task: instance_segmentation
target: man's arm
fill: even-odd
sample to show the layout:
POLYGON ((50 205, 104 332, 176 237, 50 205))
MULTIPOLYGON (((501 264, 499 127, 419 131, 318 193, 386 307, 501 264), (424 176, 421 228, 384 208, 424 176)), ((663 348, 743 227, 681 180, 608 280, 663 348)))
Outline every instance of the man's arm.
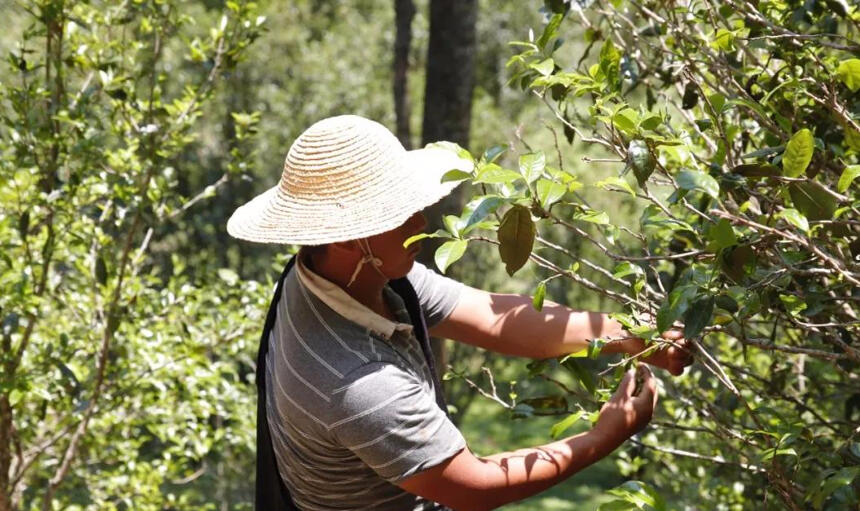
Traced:
MULTIPOLYGON (((603 352, 637 354, 645 348, 644 342, 626 332, 621 324, 602 312, 578 311, 549 301, 545 302, 541 311, 535 310, 530 297, 519 295, 490 293, 467 286, 463 290, 458 304, 448 317, 430 330, 431 335, 453 339, 504 354, 540 359, 555 357, 579 351, 586 348, 590 339, 599 338, 618 339, 604 346, 603 352)), ((682 348, 672 347, 661 351, 644 360, 678 375, 689 362, 689 352, 682 348)), ((681 341, 680 334, 670 333, 666 338, 681 341)))
POLYGON ((632 370, 627 373, 613 396, 602 408, 598 422, 591 431, 541 446, 479 458, 466 448, 445 462, 408 478, 399 484, 403 489, 458 510, 487 510, 534 495, 564 480, 580 470, 609 454, 629 437, 638 432, 650 421, 657 399, 656 383, 649 371, 644 369, 642 391, 634 397, 636 378, 632 370))

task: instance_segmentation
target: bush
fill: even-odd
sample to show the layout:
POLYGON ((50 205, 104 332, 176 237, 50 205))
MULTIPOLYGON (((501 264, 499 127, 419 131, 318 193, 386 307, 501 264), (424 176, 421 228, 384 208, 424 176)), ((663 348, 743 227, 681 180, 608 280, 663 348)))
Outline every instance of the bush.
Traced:
POLYGON ((246 337, 257 334, 269 290, 255 283, 240 283, 234 274, 205 265, 191 269, 183 258, 154 252, 162 237, 182 223, 184 212, 209 196, 239 169, 256 122, 255 114, 234 113, 237 129, 223 179, 187 198, 177 191, 186 153, 197 137, 196 125, 203 109, 215 96, 217 78, 234 66, 262 28, 251 3, 229 1, 211 28, 165 2, 70 2, 43 0, 26 3, 30 23, 18 47, 10 54, 0 91, 0 290, 0 309, 2 353, 0 376, 0 509, 198 509, 215 506, 213 496, 191 484, 237 473, 218 485, 220 496, 244 480, 239 475, 253 458, 253 390, 247 378, 253 369, 246 337))
MULTIPOLYGON (((450 172, 445 179, 469 180, 477 191, 461 215, 446 218, 447 229, 431 235, 448 239, 435 255, 440 270, 457 261, 472 243, 494 243, 511 276, 530 260, 544 273, 534 290, 534 307, 541 308, 548 284, 567 281, 590 289, 620 304, 617 318, 656 347, 665 342, 658 334, 674 326, 694 342, 697 362, 683 377, 663 380, 665 399, 653 426, 618 455, 624 473, 652 484, 632 482, 617 490, 609 509, 632 509, 644 502, 658 509, 671 504, 729 509, 847 509, 858 504, 860 389, 857 376, 860 348, 856 345, 860 247, 857 186, 860 148, 860 63, 856 38, 860 11, 842 2, 666 2, 615 0, 611 3, 546 1, 546 23, 541 33, 511 44, 519 51, 509 60, 510 82, 546 105, 554 120, 555 147, 527 148, 512 156, 508 145, 490 148, 476 159, 473 173, 450 172), (619 174, 586 188, 577 172, 563 166, 563 140, 602 147, 606 157, 585 159, 593 164, 614 163, 619 174), (585 193, 612 193, 618 202, 633 201, 641 212, 637 225, 614 225, 613 212, 590 208, 585 193), (574 24, 581 27, 587 46, 571 63, 559 49, 574 24), (597 248, 602 257, 589 258, 564 246, 581 239, 597 248)), ((565 367, 581 385, 538 400, 505 402, 516 415, 565 412, 572 397, 575 412, 553 429, 556 435, 577 420, 591 418, 634 356, 614 364, 593 381, 576 356, 532 366, 532 378, 565 367)), ((597 340, 580 356, 595 356, 602 343, 597 340)))

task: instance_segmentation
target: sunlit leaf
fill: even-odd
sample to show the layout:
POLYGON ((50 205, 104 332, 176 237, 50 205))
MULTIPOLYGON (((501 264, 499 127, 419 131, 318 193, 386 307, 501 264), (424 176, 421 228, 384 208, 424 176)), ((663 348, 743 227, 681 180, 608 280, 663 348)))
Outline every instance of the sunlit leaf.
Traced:
POLYGON ((852 58, 841 62, 837 68, 836 74, 840 79, 852 92, 856 92, 860 87, 860 59, 852 58))
POLYGON ((860 165, 850 165, 845 168, 842 173, 838 182, 837 187, 838 192, 843 193, 847 190, 852 183, 860 174, 860 165))
POLYGON ((528 183, 531 183, 538 179, 542 174, 544 170, 546 161, 544 153, 541 151, 525 154, 519 157, 519 167, 521 175, 525 178, 528 183))
POLYGON ((472 177, 472 174, 458 169, 454 169, 447 172, 442 176, 441 181, 443 183, 453 181, 460 181, 468 179, 472 177))
POLYGON ((538 199, 541 205, 545 209, 562 198, 567 191, 567 186, 544 178, 539 178, 536 184, 536 190, 538 199))
POLYGON ((457 261, 464 255, 468 242, 467 240, 452 240, 444 243, 437 249, 434 258, 436 265, 443 274, 450 265, 457 261))
POLYGON ((581 410, 579 410, 569 415, 564 419, 558 422, 552 426, 550 432, 553 439, 558 439, 561 435, 578 421, 588 414, 581 410))
POLYGON ((792 208, 788 208, 779 212, 776 217, 785 219, 789 223, 805 232, 809 232, 809 224, 807 218, 801 214, 798 210, 792 208))
POLYGON ((714 198, 718 198, 720 189, 719 185, 715 179, 709 175, 699 171, 684 170, 677 175, 676 180, 679 187, 685 190, 694 190, 702 192, 714 198))
POLYGON ((783 174, 789 177, 795 178, 803 174, 806 170, 811 160, 814 149, 814 143, 812 134, 809 129, 802 129, 794 134, 786 145, 782 158, 783 174))
POLYGON ((540 311, 542 310, 543 305, 546 293, 546 284, 544 281, 540 281, 534 293, 532 303, 535 310, 540 311))

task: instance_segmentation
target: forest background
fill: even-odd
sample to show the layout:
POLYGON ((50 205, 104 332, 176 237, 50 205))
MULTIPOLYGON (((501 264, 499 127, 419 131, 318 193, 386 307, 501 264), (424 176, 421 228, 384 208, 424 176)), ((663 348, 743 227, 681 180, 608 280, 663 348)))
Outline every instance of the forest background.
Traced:
MULTIPOLYGON (((657 346, 657 330, 642 325, 645 312, 664 330, 679 320, 697 343, 697 364, 679 379, 664 378, 664 397, 653 426, 607 458, 550 491, 506 509, 846 509, 857 505, 860 464, 857 324, 857 167, 860 71, 857 6, 840 1, 600 2, 381 1, 129 1, 83 2, 2 0, 0 104, 0 308, 3 372, 0 381, 0 509, 251 509, 253 484, 256 346, 273 280, 294 248, 244 244, 228 237, 223 226, 233 209, 277 181, 290 142, 315 120, 342 113, 361 114, 389 126, 408 148, 443 139, 476 163, 474 172, 447 176, 468 182, 462 192, 429 211, 432 227, 421 259, 465 283, 492 291, 525 293, 581 308, 614 312, 657 346)), ((444 376, 453 417, 478 455, 514 449, 587 428, 629 359, 595 358, 601 343, 576 357, 533 363, 439 341, 435 351, 450 365, 444 376)))

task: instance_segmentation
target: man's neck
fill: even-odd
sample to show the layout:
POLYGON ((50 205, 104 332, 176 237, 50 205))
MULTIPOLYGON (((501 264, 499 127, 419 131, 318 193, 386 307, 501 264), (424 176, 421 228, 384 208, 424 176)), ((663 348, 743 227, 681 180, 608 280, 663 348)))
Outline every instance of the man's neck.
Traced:
POLYGON ((373 268, 370 262, 364 264, 352 284, 348 284, 356 267, 361 259, 345 256, 331 256, 328 250, 324 252, 300 254, 306 267, 315 273, 338 286, 351 297, 378 314, 390 318, 391 314, 383 297, 383 289, 389 280, 373 268))

